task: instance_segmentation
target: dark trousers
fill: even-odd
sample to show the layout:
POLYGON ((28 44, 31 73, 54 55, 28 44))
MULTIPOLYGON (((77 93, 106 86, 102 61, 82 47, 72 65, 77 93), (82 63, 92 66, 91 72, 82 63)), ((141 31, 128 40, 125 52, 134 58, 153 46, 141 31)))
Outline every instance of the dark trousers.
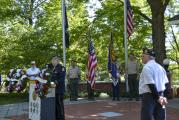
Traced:
POLYGON ((134 97, 138 98, 139 97, 138 92, 138 83, 139 85, 137 78, 137 74, 129 74, 128 76, 128 80, 129 90, 130 98, 134 97))
POLYGON ((158 100, 153 99, 153 97, 151 93, 144 93, 146 94, 142 94, 142 101, 141 116, 141 120, 152 120, 152 118, 153 116, 155 120, 165 120, 164 109, 157 101, 158 100))
POLYGON ((87 82, 87 85, 88 97, 89 100, 94 100, 94 91, 91 87, 91 84, 87 82))
POLYGON ((57 92, 55 98, 56 96, 56 120, 65 120, 64 106, 63 100, 64 96, 63 94, 59 94, 57 92))
POLYGON ((77 100, 78 96, 78 78, 74 78, 76 79, 70 79, 70 84, 71 92, 70 90, 71 95, 70 93, 71 100, 77 100))
POLYGON ((116 97, 118 101, 119 99, 120 93, 119 89, 120 91, 119 86, 119 81, 116 85, 115 87, 113 83, 112 82, 113 95, 113 99, 114 101, 116 97))

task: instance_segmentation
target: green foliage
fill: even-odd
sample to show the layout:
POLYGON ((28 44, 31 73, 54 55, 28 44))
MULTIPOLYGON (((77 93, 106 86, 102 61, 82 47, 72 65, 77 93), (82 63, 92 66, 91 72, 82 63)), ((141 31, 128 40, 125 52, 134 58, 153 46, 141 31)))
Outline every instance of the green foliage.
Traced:
MULTIPOLYGON (((53 56, 62 56, 62 30, 61 20, 62 22, 61 15, 61 0, 42 1, 42 0, 38 1, 34 0, 39 4, 37 5, 29 1, 17 0, 12 6, 18 8, 20 14, 12 9, 12 11, 20 15, 15 16, 14 14, 15 19, 11 21, 7 20, 0 23, 0 32, 1 36, 0 39, 1 43, 0 58, 1 70, 6 71, 12 68, 16 68, 23 67, 27 68, 31 60, 36 60, 39 67, 43 67, 46 63, 50 62, 53 56), (32 24, 30 24, 30 19, 34 20, 32 24)), ((69 62, 70 55, 72 54, 76 56, 80 56, 83 55, 87 48, 79 49, 83 46, 82 43, 86 42, 86 47, 87 45, 86 38, 86 34, 88 23, 86 16, 87 16, 87 12, 85 8, 85 1, 81 1, 67 2, 67 11, 69 23, 70 31, 69 29, 70 35, 70 39, 71 49, 67 53, 67 62, 69 62), (81 47, 76 47, 75 44, 78 45, 81 41, 81 47)), ((5 4, 11 6, 10 2, 4 2, 4 7, 0 8, 4 11, 0 12, 4 13, 5 11, 8 12, 11 7, 6 8, 5 4)))
MULTIPOLYGON (((27 0, 1 0, 0 17, 1 22, 0 23, 0 71, 6 72, 11 68, 28 68, 30 61, 35 60, 37 63, 38 67, 44 67, 45 64, 50 62, 52 57, 57 55, 62 57, 62 25, 61 4, 61 0, 36 0, 32 3, 31 1, 27 0)), ((96 11, 94 20, 91 23, 88 19, 88 12, 86 8, 87 2, 90 0, 66 0, 67 12, 68 20, 69 24, 70 44, 70 48, 67 49, 67 69, 69 68, 71 59, 74 58, 77 62, 82 71, 82 80, 85 80, 85 70, 86 68, 88 55, 89 33, 90 31, 90 35, 94 41, 95 51, 97 56, 98 64, 98 69, 102 81, 108 77, 107 67, 108 55, 108 46, 110 39, 110 32, 113 32, 115 50, 118 60, 122 65, 124 62, 124 37, 123 33, 124 29, 123 18, 123 1, 119 0, 105 0, 101 1, 101 8, 96 11)), ((141 49, 145 46, 151 45, 151 24, 139 14, 141 10, 146 16, 151 16, 150 9, 146 1, 140 0, 132 0, 131 2, 134 14, 135 26, 134 34, 130 37, 128 48, 129 53, 133 52, 133 53, 137 55, 137 59, 140 59, 141 49)), ((175 0, 171 1, 174 3, 175 0)))
POLYGON ((17 103, 22 102, 28 102, 28 93, 0 93, 0 99, 1 97, 0 104, 0 105, 7 104, 17 103))
POLYGON ((16 5, 14 0, 1 0, 0 3, 1 7, 0 8, 0 14, 1 12, 0 16, 0 20, 2 21, 14 19, 16 15, 18 15, 20 12, 18 7, 16 6, 14 5, 16 5))

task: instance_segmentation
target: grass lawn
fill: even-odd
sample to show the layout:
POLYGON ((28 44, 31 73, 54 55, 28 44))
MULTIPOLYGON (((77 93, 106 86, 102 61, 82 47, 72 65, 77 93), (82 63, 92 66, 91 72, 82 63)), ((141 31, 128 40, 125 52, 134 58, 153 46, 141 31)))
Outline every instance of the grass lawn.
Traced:
POLYGON ((17 103, 22 102, 28 102, 28 93, 0 93, 0 105, 9 104, 17 103))

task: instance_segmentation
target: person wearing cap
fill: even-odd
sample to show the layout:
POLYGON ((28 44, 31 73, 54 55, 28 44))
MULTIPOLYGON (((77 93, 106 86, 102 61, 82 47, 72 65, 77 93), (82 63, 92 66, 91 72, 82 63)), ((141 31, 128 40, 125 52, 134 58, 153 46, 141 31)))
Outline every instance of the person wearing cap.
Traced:
POLYGON ((169 99, 173 98, 172 97, 172 95, 171 90, 172 92, 171 87, 171 73, 169 69, 168 70, 170 62, 169 59, 168 60, 167 58, 163 60, 163 66, 167 74, 167 79, 168 77, 169 82, 170 83, 166 84, 166 90, 164 92, 164 96, 168 98, 169 99))
POLYGON ((165 71, 163 67, 159 64, 155 62, 155 54, 153 50, 145 48, 144 50, 143 48, 142 61, 145 64, 143 68, 140 76, 139 87, 139 94, 140 94, 142 99, 141 114, 141 120, 152 120, 152 118, 153 116, 155 120, 163 120, 166 118, 164 117, 162 112, 164 108, 165 104, 167 104, 167 100, 163 95, 164 90, 166 89, 164 85, 168 83, 168 79, 165 71))
POLYGON ((29 78, 31 80, 35 80, 38 75, 39 77, 40 71, 40 69, 36 67, 36 65, 35 61, 33 61, 31 62, 31 66, 28 70, 27 68, 26 74, 29 78))
POLYGON ((80 80, 81 74, 80 70, 77 66, 75 60, 72 60, 71 63, 71 65, 68 72, 68 78, 70 85, 70 98, 71 96, 70 100, 73 101, 77 101, 78 95, 78 85, 80 80))
POLYGON ((116 65, 115 64, 117 63, 113 64, 112 65, 112 69, 114 70, 111 70, 110 75, 110 77, 112 81, 112 95, 113 99, 111 100, 116 101, 114 100, 120 101, 120 82, 121 84, 120 74, 119 70, 118 70, 116 65))
POLYGON ((54 68, 53 69, 51 77, 51 83, 52 81, 55 85, 56 86, 55 91, 56 107, 56 120, 65 120, 64 105, 63 101, 64 97, 65 89, 65 80, 66 72, 66 68, 60 64, 60 58, 58 57, 53 57, 52 60, 52 64, 54 68))
POLYGON ((128 73, 128 79, 129 93, 130 94, 129 98, 130 96, 129 100, 132 100, 132 97, 135 97, 137 102, 138 98, 139 100, 139 96, 137 90, 138 92, 138 80, 137 80, 139 73, 139 64, 135 57, 136 56, 132 53, 131 53, 129 58, 130 58, 128 62, 128 67, 127 71, 128 69, 127 75, 128 73))
MULTIPOLYGON (((89 81, 88 75, 89 73, 87 68, 87 64, 86 67, 86 72, 85 70, 86 76, 87 86, 88 100, 92 101, 95 100, 94 91, 94 90, 91 86, 91 81, 89 81)), ((96 77, 96 74, 95 75, 96 77)))

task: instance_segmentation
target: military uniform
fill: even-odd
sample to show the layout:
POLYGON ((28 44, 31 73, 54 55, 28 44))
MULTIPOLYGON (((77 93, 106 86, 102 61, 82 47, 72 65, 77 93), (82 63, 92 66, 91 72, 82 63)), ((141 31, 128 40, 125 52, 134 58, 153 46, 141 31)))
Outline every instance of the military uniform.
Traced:
POLYGON ((86 73, 87 85, 88 99, 89 100, 95 100, 94 94, 94 90, 91 86, 91 82, 92 81, 88 80, 88 69, 86 69, 86 73))
POLYGON ((70 94, 71 100, 77 100, 78 96, 78 85, 80 78, 80 69, 77 67, 76 66, 74 67, 71 66, 68 73, 70 81, 69 80, 70 84, 70 94))
POLYGON ((120 98, 119 100, 120 94, 120 86, 119 88, 120 81, 120 77, 118 78, 112 78, 112 87, 113 91, 112 89, 113 93, 113 100, 116 100, 116 98, 119 102, 120 98))
POLYGON ((56 120, 63 120, 65 119, 64 108, 64 103, 63 103, 65 88, 65 81, 66 71, 65 66, 64 68, 61 64, 57 64, 53 70, 51 78, 51 81, 55 83, 56 85, 56 96, 55 94, 56 100, 56 120))
POLYGON ((1 85, 2 80, 1 77, 1 73, 0 75, 0 87, 1 85))
POLYGON ((136 101, 138 98, 138 91, 137 93, 138 89, 138 79, 137 81, 138 70, 139 66, 137 61, 133 60, 134 61, 129 61, 128 64, 128 80, 129 90, 130 96, 129 100, 132 100, 132 97, 136 97, 136 101))

